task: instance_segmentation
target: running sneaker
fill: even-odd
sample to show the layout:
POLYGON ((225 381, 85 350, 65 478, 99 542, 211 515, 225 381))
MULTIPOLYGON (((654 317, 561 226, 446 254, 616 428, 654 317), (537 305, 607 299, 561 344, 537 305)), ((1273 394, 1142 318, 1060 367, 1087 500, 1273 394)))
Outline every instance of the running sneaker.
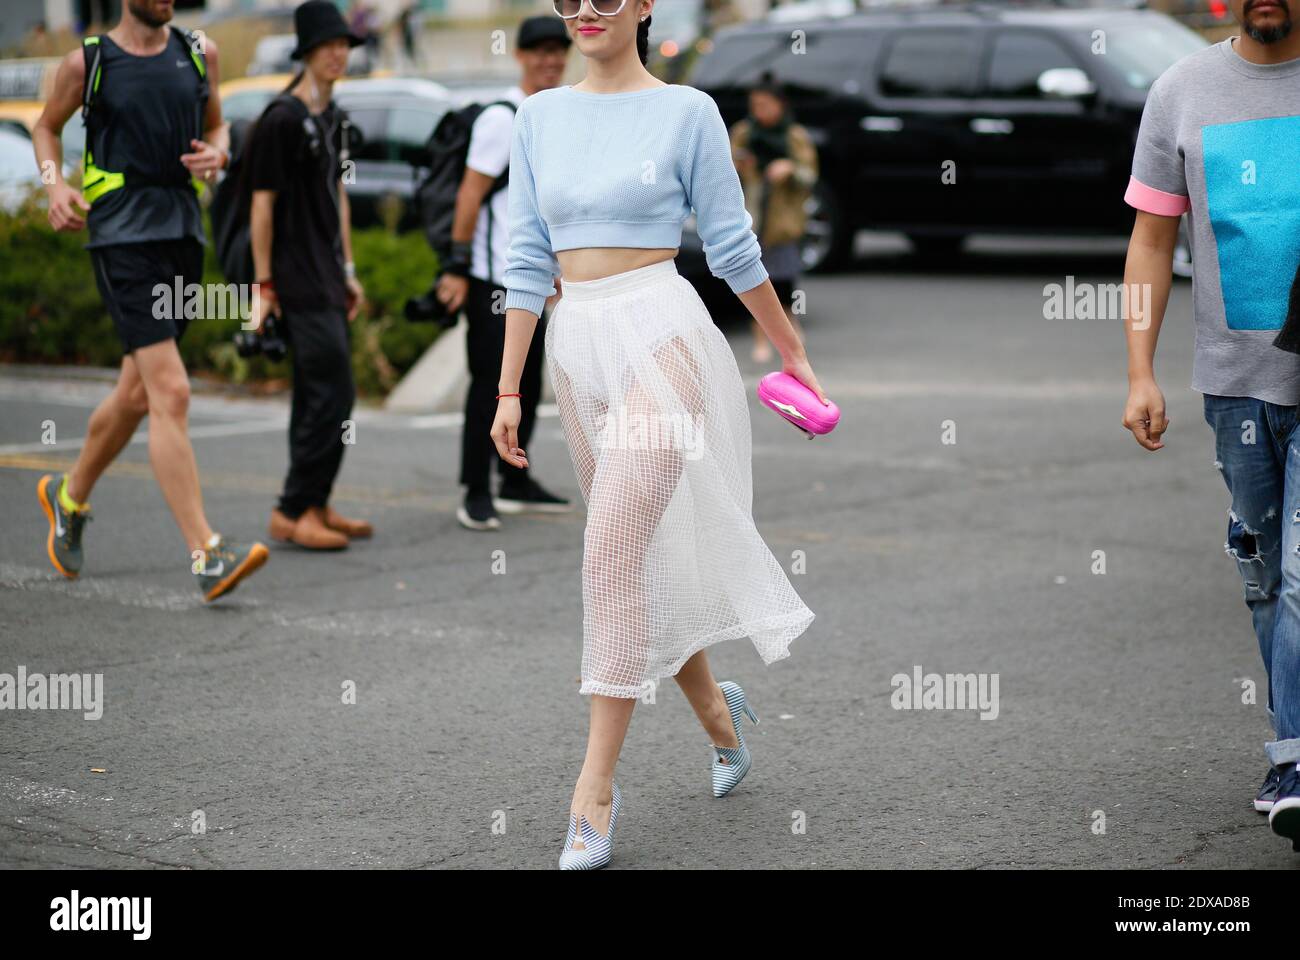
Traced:
POLYGON ((219 535, 215 535, 206 549, 203 568, 194 572, 197 584, 206 601, 210 602, 234 590, 240 582, 263 565, 269 556, 267 548, 260 542, 245 544, 227 541, 219 535))
POLYGON ((88 507, 78 510, 69 510, 60 502, 59 491, 66 477, 49 474, 41 477, 38 483, 38 497, 50 526, 47 542, 47 555, 56 569, 66 578, 77 578, 82 567, 83 555, 81 541, 84 524, 93 518, 88 507))

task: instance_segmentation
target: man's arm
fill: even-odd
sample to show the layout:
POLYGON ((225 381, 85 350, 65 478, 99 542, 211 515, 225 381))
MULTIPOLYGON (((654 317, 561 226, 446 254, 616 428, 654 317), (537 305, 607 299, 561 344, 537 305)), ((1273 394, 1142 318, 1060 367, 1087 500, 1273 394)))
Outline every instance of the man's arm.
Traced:
POLYGON ((1124 278, 1125 328, 1128 358, 1129 395, 1123 419, 1124 426, 1132 431, 1137 442, 1149 451, 1163 447, 1161 437, 1170 424, 1165 415, 1165 402, 1154 376, 1154 357, 1159 333, 1171 289, 1173 255, 1179 231, 1180 217, 1158 215, 1138 209, 1128 249, 1124 278))
POLYGON ((83 50, 79 48, 65 55, 57 71, 52 92, 32 132, 33 147, 38 168, 49 202, 48 222, 57 230, 72 231, 84 229, 85 221, 81 214, 91 209, 84 197, 65 182, 62 170, 63 165, 62 130, 73 113, 80 108, 85 67, 83 50))
POLYGON ((219 94, 220 70, 217 44, 204 33, 199 38, 206 68, 209 93, 203 123, 203 140, 192 140, 190 145, 193 152, 182 155, 181 160, 192 174, 207 182, 215 179, 217 172, 227 165, 229 158, 229 126, 223 121, 219 94))

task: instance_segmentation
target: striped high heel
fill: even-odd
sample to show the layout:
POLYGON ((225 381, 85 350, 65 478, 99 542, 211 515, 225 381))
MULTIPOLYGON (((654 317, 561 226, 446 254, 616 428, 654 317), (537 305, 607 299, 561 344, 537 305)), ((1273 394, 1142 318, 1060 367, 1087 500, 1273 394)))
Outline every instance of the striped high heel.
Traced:
POLYGON ((593 870, 605 867, 612 860, 612 845, 617 818, 621 807, 621 793, 617 785, 613 783, 611 811, 608 832, 605 836, 595 830, 583 814, 580 819, 571 812, 565 844, 559 859, 559 869, 564 870, 593 870), (585 849, 575 850, 573 845, 580 830, 585 849))
POLYGON ((718 684, 726 700, 739 746, 735 749, 712 745, 715 755, 712 765, 712 786, 714 798, 720 798, 728 794, 746 775, 751 765, 752 758, 740 730, 740 718, 743 711, 755 725, 760 721, 748 703, 743 689, 735 682, 723 681, 718 684))

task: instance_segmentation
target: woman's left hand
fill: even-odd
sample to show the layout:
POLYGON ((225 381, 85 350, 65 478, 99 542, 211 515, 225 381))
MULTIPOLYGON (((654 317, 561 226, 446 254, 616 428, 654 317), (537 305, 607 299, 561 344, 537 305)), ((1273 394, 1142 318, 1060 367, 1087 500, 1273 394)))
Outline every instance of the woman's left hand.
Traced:
POLYGON ((816 377, 806 356, 798 359, 784 359, 782 370, 812 390, 818 397, 824 405, 829 402, 816 377))

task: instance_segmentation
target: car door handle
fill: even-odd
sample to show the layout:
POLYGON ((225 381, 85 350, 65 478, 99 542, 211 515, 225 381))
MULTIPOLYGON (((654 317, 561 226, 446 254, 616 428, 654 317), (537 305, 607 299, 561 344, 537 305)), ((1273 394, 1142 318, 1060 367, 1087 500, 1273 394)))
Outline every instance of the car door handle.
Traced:
POLYGON ((992 135, 1003 135, 1010 134, 1014 129, 1014 124, 1010 120, 1002 118, 975 118, 970 121, 970 129, 977 134, 992 135))
POLYGON ((900 117, 880 116, 868 116, 861 119, 860 126, 863 130, 870 132, 897 132, 903 129, 903 122, 900 117))

